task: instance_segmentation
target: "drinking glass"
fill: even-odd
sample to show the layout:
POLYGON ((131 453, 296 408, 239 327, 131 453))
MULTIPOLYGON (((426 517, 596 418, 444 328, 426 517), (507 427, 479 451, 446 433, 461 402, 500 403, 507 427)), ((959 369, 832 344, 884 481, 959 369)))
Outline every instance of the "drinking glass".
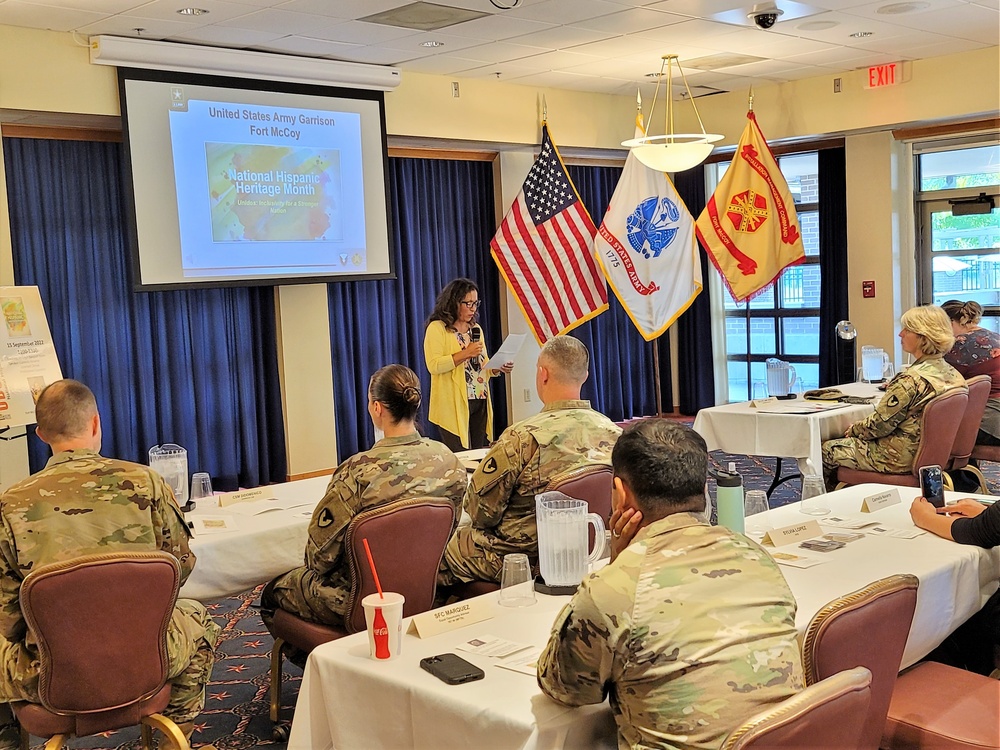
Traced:
POLYGON ((766 522, 759 514, 766 513, 769 509, 767 494, 761 490, 750 490, 745 493, 744 500, 744 506, 745 526, 747 534, 753 536, 762 536, 771 529, 772 525, 766 522), (757 515, 755 519, 750 518, 757 515))
POLYGON ((533 605, 536 601, 533 581, 527 555, 520 553, 504 555, 501 576, 501 587, 499 597, 499 605, 513 607, 521 607, 533 605))
POLYGON ((807 514, 819 516, 828 514, 831 510, 826 495, 826 490, 823 477, 816 475, 805 475, 802 480, 800 511, 807 514))
POLYGON ((197 472, 192 476, 189 506, 188 510, 193 510, 195 506, 196 501, 203 500, 213 497, 213 492, 210 475, 206 472, 197 472))
POLYGON ((752 383, 752 400, 755 401, 768 398, 768 392, 766 382, 757 380, 752 383))

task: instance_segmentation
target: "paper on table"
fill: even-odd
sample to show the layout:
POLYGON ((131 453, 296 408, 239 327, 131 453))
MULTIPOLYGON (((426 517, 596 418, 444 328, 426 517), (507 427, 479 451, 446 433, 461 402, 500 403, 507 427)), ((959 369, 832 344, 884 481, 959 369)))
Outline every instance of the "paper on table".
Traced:
POLYGON ((875 536, 890 537, 906 539, 915 538, 926 533, 922 530, 918 529, 903 529, 893 528, 880 525, 874 527, 864 529, 865 533, 875 536))
POLYGON ((801 554, 778 550, 772 551, 768 550, 768 552, 775 561, 780 565, 784 565, 799 568, 808 568, 822 563, 824 560, 801 554))
POLYGON ((532 676, 537 676, 537 662, 541 654, 541 648, 533 647, 496 662, 496 666, 513 671, 532 676))
POLYGON ((482 635, 470 639, 456 646, 456 649, 479 655, 490 657, 503 658, 530 648, 531 644, 513 642, 493 635, 482 635))
POLYGON ((797 402, 793 404, 778 404, 771 406, 760 407, 757 409, 758 413, 789 414, 804 414, 815 413, 844 408, 850 405, 845 403, 797 402))
POLYGON ((488 361, 483 365, 483 369, 494 369, 499 370, 502 366, 508 362, 513 362, 522 346, 527 334, 509 334, 500 347, 488 361))
POLYGON ((878 523, 867 518, 853 517, 849 516, 845 517, 837 516, 828 516, 819 520, 821 525, 854 530, 864 530, 865 528, 877 525, 878 523))
POLYGON ((195 535, 222 533, 234 531, 238 528, 235 520, 232 516, 224 515, 217 516, 189 516, 194 526, 194 531, 195 535))

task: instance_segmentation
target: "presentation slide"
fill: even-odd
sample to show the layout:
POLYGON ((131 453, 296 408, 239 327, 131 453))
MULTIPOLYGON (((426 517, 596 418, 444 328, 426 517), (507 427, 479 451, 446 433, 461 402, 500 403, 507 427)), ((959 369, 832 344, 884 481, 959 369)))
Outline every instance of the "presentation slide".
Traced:
POLYGON ((381 101, 223 88, 182 81, 124 80, 135 208, 139 286, 224 283, 281 283, 333 277, 385 277, 390 274, 381 101))

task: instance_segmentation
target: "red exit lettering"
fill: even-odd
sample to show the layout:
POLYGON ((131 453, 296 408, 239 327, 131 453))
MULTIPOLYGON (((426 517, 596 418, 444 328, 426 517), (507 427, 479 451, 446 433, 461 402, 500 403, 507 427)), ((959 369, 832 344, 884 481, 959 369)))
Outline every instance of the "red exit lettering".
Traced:
POLYGON ((868 72, 868 88, 875 88, 894 85, 898 83, 897 73, 898 63, 882 65, 869 67, 868 72))

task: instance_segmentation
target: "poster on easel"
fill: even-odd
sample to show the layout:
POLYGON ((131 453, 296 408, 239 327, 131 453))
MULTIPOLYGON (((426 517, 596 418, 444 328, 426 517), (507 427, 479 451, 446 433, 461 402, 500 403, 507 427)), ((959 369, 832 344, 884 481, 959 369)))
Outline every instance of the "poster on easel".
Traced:
POLYGON ((0 324, 0 428, 35 424, 35 403, 42 390, 49 384, 63 378, 37 286, 0 286, 0 311, 4 320, 0 324))

